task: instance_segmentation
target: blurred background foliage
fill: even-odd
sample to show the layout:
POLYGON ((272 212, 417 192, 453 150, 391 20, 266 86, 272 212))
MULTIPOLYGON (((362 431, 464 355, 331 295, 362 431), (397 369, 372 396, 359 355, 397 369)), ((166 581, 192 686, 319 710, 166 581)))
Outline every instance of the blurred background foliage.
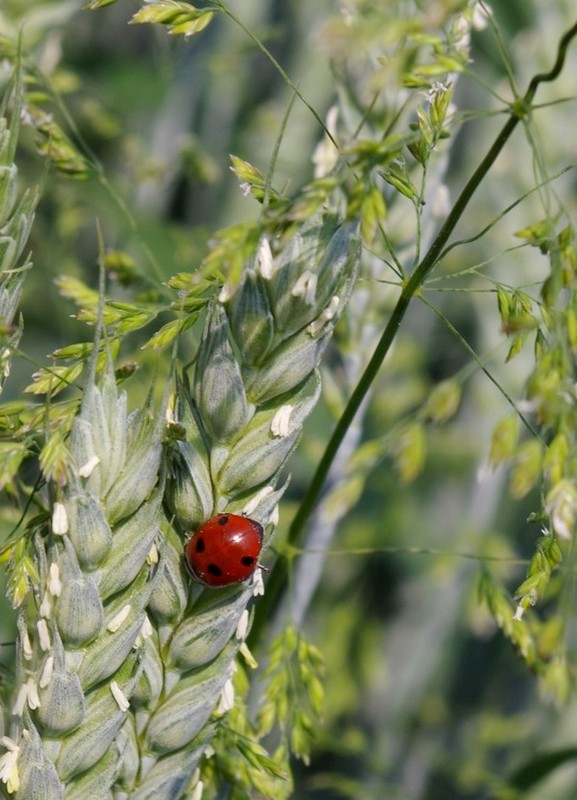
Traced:
MULTIPOLYGON (((503 391, 487 378, 455 332, 424 304, 415 303, 374 390, 364 423, 364 441, 389 443, 360 480, 358 497, 333 543, 304 629, 321 650, 327 664, 325 717, 309 766, 297 765, 294 796, 322 800, 344 797, 395 800, 491 799, 563 800, 577 796, 577 765, 571 758, 528 788, 517 791, 507 780, 538 753, 576 746, 577 709, 573 692, 556 703, 503 637, 479 597, 479 582, 485 568, 510 592, 520 585, 539 534, 539 525, 526 522, 540 504, 538 487, 519 499, 511 496, 508 471, 485 469, 493 426, 512 410, 503 393, 517 400, 533 364, 530 346, 506 364, 510 342, 502 332, 494 290, 476 274, 478 268, 512 286, 528 287, 545 276, 544 256, 513 236, 534 220, 539 208, 534 193, 468 247, 452 250, 428 285, 427 297, 476 352, 503 391), (443 425, 411 428, 435 385, 454 380, 460 400, 457 413, 443 425), (402 462, 403 440, 410 456, 417 464, 402 462)), ((153 26, 127 25, 140 4, 125 0, 88 13, 77 0, 3 0, 0 29, 10 40, 23 23, 25 50, 44 77, 39 87, 47 108, 71 134, 90 167, 66 178, 52 170, 43 175, 30 131, 23 136, 18 165, 25 180, 43 178, 44 188, 30 242, 34 263, 22 303, 25 331, 21 346, 28 358, 16 363, 3 400, 19 398, 33 371, 54 348, 91 339, 91 330, 71 316, 76 308, 59 293, 56 278, 65 273, 97 286, 98 222, 109 251, 110 295, 119 300, 161 303, 170 300, 163 282, 175 273, 195 269, 216 229, 258 217, 259 206, 244 196, 228 166, 231 152, 267 173, 293 92, 242 28, 219 15, 203 33, 187 42, 153 26)), ((347 41, 334 23, 337 4, 328 0, 247 0, 230 4, 249 30, 265 44, 322 119, 335 100, 337 79, 353 78, 367 43, 347 41)), ((504 108, 494 95, 509 97, 506 68, 496 37, 486 30, 473 33, 471 73, 460 76, 453 96, 462 125, 444 147, 444 180, 455 197, 503 122, 489 111, 504 108)), ((522 92, 533 72, 551 67, 559 36, 575 19, 571 0, 493 0, 492 8, 522 92)), ((534 153, 519 131, 477 193, 455 236, 472 237, 535 184, 534 153)), ((545 106, 535 119, 551 174, 574 160, 576 48, 558 82, 538 96, 539 103, 573 97, 569 102, 545 106)), ((337 378, 326 377, 327 399, 308 424, 298 455, 291 462, 292 482, 281 512, 281 537, 322 453, 339 401, 339 355, 333 355, 337 378)), ((313 175, 312 152, 322 135, 316 118, 297 100, 282 133, 274 183, 293 194, 313 175)), ((123 343, 122 357, 141 366, 126 386, 136 404, 143 401, 158 356, 138 349, 164 320, 163 314, 123 343)), ((574 656, 574 565, 569 556, 562 602, 540 610, 554 628, 560 614, 574 656)), ((375 19, 394 37, 402 3, 367 2, 354 5, 375 9, 375 19)), ((393 300, 390 287, 367 276, 360 288, 380 295, 380 317, 373 320, 375 331, 382 329, 393 300)), ((436 0, 414 4, 432 24, 463 3, 436 0)), ((391 235, 401 246, 412 224, 402 205, 393 217, 391 235)), ((569 172, 554 185, 574 213, 575 177, 569 172)), ((8 609, 0 611, 3 642, 13 637, 8 609)), ((1 522, 6 531, 16 522, 16 512, 6 503, 1 522)), ((433 211, 425 239, 438 225, 433 211)))

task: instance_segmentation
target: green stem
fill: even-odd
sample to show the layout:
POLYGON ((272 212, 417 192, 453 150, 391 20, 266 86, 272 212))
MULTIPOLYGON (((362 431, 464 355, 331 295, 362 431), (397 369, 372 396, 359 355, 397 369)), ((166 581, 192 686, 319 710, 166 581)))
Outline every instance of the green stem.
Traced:
POLYGON ((567 48, 571 40, 577 33, 577 22, 560 40, 556 62, 550 72, 537 74, 533 77, 523 98, 512 106, 511 115, 497 136, 489 150, 465 186, 426 254, 404 285, 399 298, 380 340, 335 429, 316 470, 307 492, 291 525, 288 540, 292 544, 297 544, 307 521, 318 501, 331 466, 345 435, 387 355, 411 300, 418 292, 437 262, 447 242, 475 191, 490 169, 519 122, 528 111, 532 100, 540 83, 555 79, 563 67, 567 48))
MULTIPOLYGON (((342 415, 337 424, 307 491, 290 527, 287 540, 288 544, 298 547, 306 524, 321 496, 324 485, 335 456, 359 408, 381 367, 409 305, 442 255, 447 242, 475 191, 490 169, 519 122, 530 110, 531 102, 540 83, 554 80, 562 69, 568 45, 577 33, 577 23, 560 38, 556 62, 550 72, 537 74, 532 79, 524 96, 511 105, 510 116, 481 162, 465 186, 424 257, 404 284, 399 298, 374 352, 342 415)), ((268 582, 265 596, 259 605, 257 615, 249 639, 249 646, 258 640, 261 627, 269 618, 277 597, 284 584, 288 568, 287 558, 279 560, 268 582)))
POLYGON ((272 64, 292 91, 301 101, 314 117, 327 137, 338 150, 339 145, 316 110, 300 91, 296 85, 270 51, 256 35, 248 28, 244 24, 228 7, 222 0, 216 0, 217 8, 232 20, 245 33, 272 64))

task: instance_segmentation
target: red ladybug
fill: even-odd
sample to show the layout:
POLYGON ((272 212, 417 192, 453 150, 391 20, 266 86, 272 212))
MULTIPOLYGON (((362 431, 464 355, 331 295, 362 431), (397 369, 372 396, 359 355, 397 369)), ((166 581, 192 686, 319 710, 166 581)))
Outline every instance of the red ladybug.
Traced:
POLYGON ((257 522, 241 515, 222 513, 204 523, 185 544, 185 557, 188 568, 195 579, 206 586, 216 588, 244 582, 254 573, 262 547, 264 531, 262 526, 257 522))

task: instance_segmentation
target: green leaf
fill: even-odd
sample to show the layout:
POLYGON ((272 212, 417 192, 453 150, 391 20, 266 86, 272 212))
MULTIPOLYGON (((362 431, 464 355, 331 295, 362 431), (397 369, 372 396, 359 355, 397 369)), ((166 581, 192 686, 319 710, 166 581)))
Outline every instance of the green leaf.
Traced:
POLYGON ((182 272, 171 276, 167 282, 167 286, 179 292, 190 292, 198 290, 199 282, 199 276, 194 273, 182 272))
POLYGON ((234 285, 238 282, 244 265, 255 253, 261 233, 260 227, 252 222, 242 222, 220 230, 212 241, 211 249, 202 262, 202 268, 208 270, 210 274, 215 274, 227 275, 228 280, 234 285))
POLYGON ((63 431, 57 429, 50 437, 42 449, 40 456, 40 465, 43 473, 47 480, 52 480, 61 485, 65 484, 67 481, 72 459, 71 454, 67 446, 63 435, 63 431))
POLYGON ((253 766, 265 771, 275 778, 283 779, 287 778, 286 770, 283 769, 270 758, 264 748, 253 741, 239 737, 237 740, 237 747, 247 761, 253 766))
POLYGON ((433 143, 435 136, 435 131, 429 115, 422 107, 418 107, 416 113, 417 113, 418 125, 422 138, 427 145, 431 145, 433 143))
POLYGON ((160 349, 173 341, 179 335, 190 328, 198 318, 198 314, 190 315, 184 320, 178 319, 170 321, 164 325, 142 346, 142 349, 160 349))
POLYGON ((423 408, 423 413, 424 419, 429 420, 437 424, 442 424, 446 422, 455 415, 461 402, 462 388, 461 384, 455 379, 446 379, 433 388, 423 408))
POLYGON ((431 80, 416 74, 408 73, 403 76, 402 81, 403 86, 407 88, 414 89, 429 89, 431 86, 431 80))
MULTIPOLYGON (((121 334, 136 330, 148 324, 156 315, 156 311, 147 310, 141 307, 119 302, 109 301, 105 306, 103 312, 104 325, 114 326, 116 334, 121 334)), ((76 317, 79 321, 83 321, 91 324, 95 324, 97 320, 97 310, 93 308, 84 308, 79 311, 76 317)))
POLYGON ((48 114, 35 105, 29 104, 28 109, 30 113, 30 118, 39 135, 38 150, 41 155, 47 156, 58 171, 71 178, 80 179, 87 179, 92 171, 88 162, 68 137, 58 123, 48 114))
POLYGON ((111 5, 118 0, 90 0, 84 7, 85 10, 95 10, 111 5))
POLYGON ((437 78, 444 76, 451 72, 461 72, 464 65, 462 61, 452 57, 443 55, 438 57, 437 61, 434 63, 420 66, 414 69, 412 76, 413 80, 420 78, 426 79, 437 78))
POLYGON ((517 231, 513 234, 519 238, 525 239, 530 245, 538 247, 543 254, 549 251, 552 228, 552 221, 549 217, 545 219, 537 222, 523 229, 517 231))
POLYGON ((517 415, 509 415, 501 420, 495 427, 491 439, 489 458, 489 463, 494 466, 504 462, 513 457, 516 450, 519 434, 519 420, 517 415))
POLYGON ((520 353, 528 337, 528 331, 523 331, 514 337, 513 341, 505 359, 506 363, 507 362, 511 361, 514 357, 520 353))
POLYGON ((232 154, 229 156, 232 163, 231 170, 239 179, 243 183, 248 185, 253 196, 260 200, 264 198, 266 183, 266 179, 258 169, 248 162, 232 154))
POLYGON ((43 394, 48 394, 54 396, 72 384, 80 375, 84 368, 84 363, 80 362, 69 366, 56 366, 49 368, 43 368, 34 373, 32 383, 27 386, 24 391, 38 395, 43 394))
POLYGON ((98 292, 90 288, 82 281, 72 276, 63 275, 56 278, 55 282, 63 297, 73 300, 77 306, 87 308, 92 308, 96 309, 98 307, 99 297, 98 292))
POLYGON ((406 426, 400 433, 397 438, 392 444, 392 449, 394 465, 401 481, 406 484, 412 482, 420 473, 424 465, 426 454, 426 440, 423 426, 416 422, 406 426))
POLYGON ((4 489, 7 485, 11 484, 16 476, 22 462, 28 453, 28 447, 25 443, 9 442, 0 442, 0 489, 4 489))
POLYGON ((365 139, 359 140, 343 151, 345 155, 352 155, 356 156, 355 163, 366 169, 376 166, 384 167, 398 157, 404 146, 414 140, 415 136, 412 134, 395 134, 387 135, 384 139, 377 141, 370 139, 365 139))
POLYGON ((410 179, 404 165, 398 164, 391 164, 388 168, 380 173, 386 182, 393 186, 402 194, 414 202, 418 201, 418 191, 410 179))
POLYGON ((148 3, 133 15, 130 24, 149 23, 167 25, 169 34, 174 35, 182 35, 189 37, 203 30, 210 22, 216 9, 198 9, 188 3, 175 0, 160 0, 156 2, 148 3))
POLYGON ((86 342, 82 343, 72 344, 58 349, 52 352, 51 357, 58 359, 87 359, 92 352, 94 346, 92 342, 86 342))
POLYGON ((507 292, 501 286, 497 286, 497 298, 499 311, 503 325, 507 324, 511 313, 513 303, 510 294, 507 292))
POLYGON ((536 648, 532 633, 524 619, 515 617, 510 599, 504 590, 488 572, 484 571, 481 576, 479 583, 479 597, 487 606, 496 623, 505 635, 509 639, 526 661, 528 665, 534 664, 536 659, 536 648))
POLYGON ((519 446, 511 473, 509 486, 512 496, 517 499, 524 497, 536 484, 540 478, 543 453, 542 443, 537 439, 531 439, 524 442, 519 446))
POLYGON ((511 777, 508 783, 510 787, 520 791, 524 791, 533 787, 542 780, 559 767, 571 761, 577 760, 577 748, 565 748, 545 753, 539 754, 535 756, 518 769, 511 777))
POLYGON ((367 242, 371 242, 380 224, 384 223, 387 215, 387 210, 385 201, 381 191, 380 191, 373 185, 363 197, 361 207, 361 229, 363 241, 367 242))

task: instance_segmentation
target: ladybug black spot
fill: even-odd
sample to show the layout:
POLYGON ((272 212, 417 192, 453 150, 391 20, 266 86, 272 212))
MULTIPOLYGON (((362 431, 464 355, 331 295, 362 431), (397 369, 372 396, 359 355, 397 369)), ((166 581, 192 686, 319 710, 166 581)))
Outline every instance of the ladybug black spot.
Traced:
POLYGON ((206 550, 206 546, 204 538, 200 537, 199 537, 196 542, 195 547, 196 552, 198 553, 202 553, 206 550))
POLYGON ((207 572, 214 576, 220 576, 222 575, 222 571, 220 567, 213 563, 210 563, 207 568, 207 572))
POLYGON ((228 515, 220 515, 218 519, 218 524, 222 526, 226 526, 228 524, 229 520, 229 519, 228 515))
POLYGON ((248 556, 243 556, 241 559, 241 564, 248 567, 253 565, 255 561, 254 557, 248 556))

